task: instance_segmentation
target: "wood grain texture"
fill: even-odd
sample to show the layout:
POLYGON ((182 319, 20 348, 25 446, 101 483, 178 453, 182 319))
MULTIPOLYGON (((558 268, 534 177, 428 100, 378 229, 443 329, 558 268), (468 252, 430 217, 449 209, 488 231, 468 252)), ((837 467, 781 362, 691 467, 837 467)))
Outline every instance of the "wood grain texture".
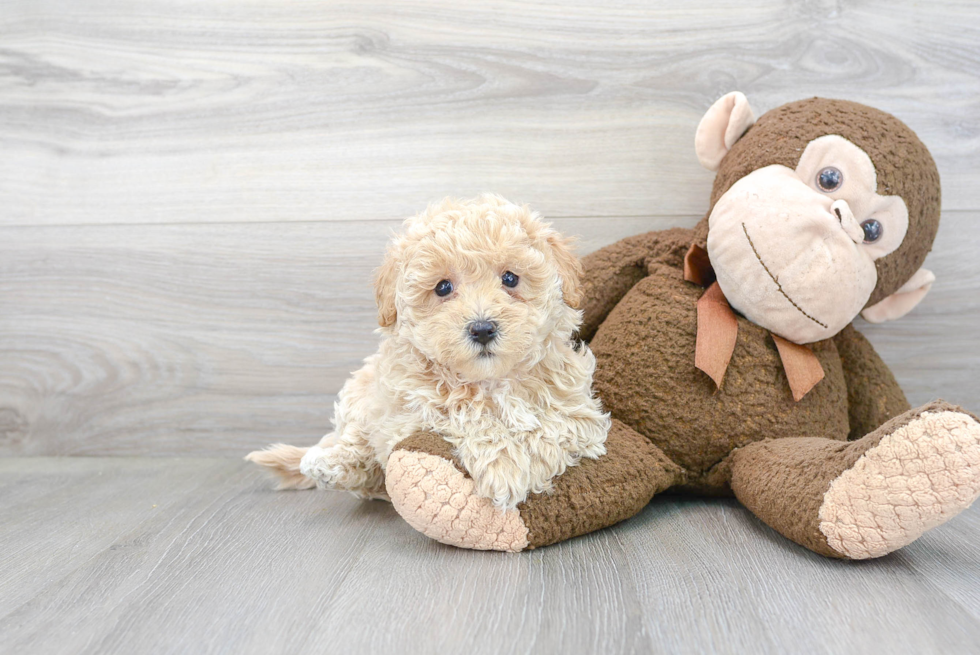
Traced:
POLYGON ((331 492, 277 492, 252 466, 227 460, 150 458, 0 458, 0 652, 86 653, 473 653, 966 653, 980 644, 980 545, 974 537, 980 529, 980 509, 975 507, 901 551, 878 560, 852 563, 825 559, 788 542, 731 501, 664 496, 628 523, 553 547, 518 555, 458 550, 435 543, 410 529, 385 502, 367 502, 331 492))
MULTIPOLYGON (((329 427, 334 397, 344 381, 376 347, 376 315, 370 280, 393 222, 328 222, 314 223, 0 228, 0 454, 57 455, 237 455, 274 441, 314 443, 329 427)), ((891 367, 914 405, 940 397, 973 409, 980 408, 980 341, 975 337, 980 320, 980 268, 973 254, 980 249, 980 212, 947 212, 934 250, 927 263, 939 279, 921 306, 900 321, 876 326, 858 323, 891 367)), ((621 220, 558 219, 555 224, 568 234, 580 234, 582 253, 631 234, 680 223, 691 225, 691 218, 621 220)))
POLYGON ((692 135, 701 113, 720 94, 736 87, 746 91, 760 111, 811 93, 852 98, 895 112, 919 132, 936 155, 944 178, 946 216, 931 262, 941 280, 916 313, 894 325, 864 327, 916 404, 940 396, 973 408, 980 406, 976 246, 980 245, 977 143, 980 136, 980 5, 964 1, 905 5, 876 1, 859 4, 732 2, 498 3, 252 1, 190 4, 173 0, 76 0, 72 2, 2 3, 0 19, 0 454, 237 454, 273 441, 311 442, 327 429, 333 400, 344 379, 376 346, 369 280, 390 229, 433 198, 490 189, 533 204, 564 231, 583 235, 582 253, 636 232, 694 223, 706 207, 711 176, 694 162, 692 135))
POLYGON ((980 209, 977 150, 980 139, 980 5, 969 0, 920 3, 738 0, 577 2, 371 1, 351 3, 280 0, 192 3, 176 0, 75 0, 58 2, 3 2, 0 12, 0 225, 346 220, 393 220, 410 214, 433 198, 492 190, 558 217, 697 215, 704 210, 712 177, 697 166, 691 142, 699 117, 717 97, 735 88, 745 91, 759 111, 811 95, 846 98, 877 106, 904 119, 930 146, 943 176, 947 209, 980 209))

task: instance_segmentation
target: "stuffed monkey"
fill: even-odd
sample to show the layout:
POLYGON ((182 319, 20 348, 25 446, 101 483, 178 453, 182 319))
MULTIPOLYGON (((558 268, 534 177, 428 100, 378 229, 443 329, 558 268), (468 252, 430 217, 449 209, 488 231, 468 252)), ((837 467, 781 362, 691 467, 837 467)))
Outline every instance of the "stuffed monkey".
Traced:
POLYGON ((629 237, 584 257, 583 339, 589 341, 598 363, 593 385, 613 419, 605 457, 583 461, 556 480, 553 494, 531 496, 514 511, 504 513, 474 494, 449 446, 436 435, 418 434, 399 444, 390 460, 385 482, 395 508, 414 528, 442 542, 464 547, 516 551, 543 546, 616 523, 639 512, 656 494, 667 491, 734 496, 766 524, 798 544, 828 557, 858 559, 882 556, 904 546, 969 506, 980 493, 980 424, 973 414, 939 400, 912 410, 889 369, 851 323, 860 314, 873 323, 902 317, 924 297, 935 277, 921 266, 933 243, 940 217, 940 181, 931 154, 908 127, 889 114, 853 102, 815 98, 782 105, 756 120, 744 94, 726 94, 710 108, 697 129, 695 150, 702 165, 717 172, 707 215, 694 229, 673 229, 629 237))

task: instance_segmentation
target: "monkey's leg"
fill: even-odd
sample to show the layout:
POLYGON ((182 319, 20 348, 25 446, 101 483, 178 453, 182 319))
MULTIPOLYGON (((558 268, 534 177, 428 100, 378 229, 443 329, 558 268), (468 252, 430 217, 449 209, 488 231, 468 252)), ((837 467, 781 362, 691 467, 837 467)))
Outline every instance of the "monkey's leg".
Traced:
POLYGON ((585 459, 555 479, 553 493, 532 495, 514 511, 503 512, 488 499, 475 494, 473 481, 453 458, 450 445, 437 435, 427 433, 410 437, 396 446, 388 461, 385 476, 388 493, 396 510, 416 530, 443 543, 465 548, 516 552, 548 545, 606 527, 635 515, 657 494, 677 482, 683 472, 644 437, 615 419, 606 442, 607 454, 595 460, 585 459))
POLYGON ((899 549, 967 508, 980 494, 980 424, 974 416, 957 407, 938 401, 899 415, 856 442, 841 442, 818 438, 790 438, 754 443, 733 453, 731 485, 740 502, 771 527, 792 540, 816 552, 831 557, 857 559, 879 557, 899 549))

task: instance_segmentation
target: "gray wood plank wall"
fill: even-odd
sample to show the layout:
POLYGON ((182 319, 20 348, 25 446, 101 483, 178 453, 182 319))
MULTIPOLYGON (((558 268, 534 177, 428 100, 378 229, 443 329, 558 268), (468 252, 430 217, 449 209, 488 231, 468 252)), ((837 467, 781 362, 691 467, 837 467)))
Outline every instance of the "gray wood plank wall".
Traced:
POLYGON ((404 2, 312 3, 289 0, 211 3, 75 0, 71 2, 5 2, 0 5, 0 455, 237 455, 273 440, 312 441, 328 428, 332 400, 346 375, 374 348, 374 309, 368 280, 391 229, 432 199, 491 190, 530 204, 568 233, 582 235, 582 253, 638 231, 693 224, 705 212, 712 176, 697 165, 692 145, 697 120, 714 99, 732 89, 744 90, 758 111, 814 94, 858 100, 894 113, 916 130, 934 153, 944 181, 944 223, 928 264, 940 279, 921 307, 900 322, 874 327, 861 324, 916 404, 938 396, 980 410, 980 257, 980 4, 973 2, 609 2, 404 2))

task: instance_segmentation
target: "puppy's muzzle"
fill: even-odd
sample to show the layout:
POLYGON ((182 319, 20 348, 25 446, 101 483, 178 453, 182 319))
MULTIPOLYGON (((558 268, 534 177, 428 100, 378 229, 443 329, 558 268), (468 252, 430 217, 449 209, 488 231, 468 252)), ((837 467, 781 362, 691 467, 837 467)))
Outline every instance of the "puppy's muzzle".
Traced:
POLYGON ((497 324, 492 321, 481 321, 470 322, 468 329, 471 340, 479 343, 485 346, 494 340, 497 336, 497 324))

